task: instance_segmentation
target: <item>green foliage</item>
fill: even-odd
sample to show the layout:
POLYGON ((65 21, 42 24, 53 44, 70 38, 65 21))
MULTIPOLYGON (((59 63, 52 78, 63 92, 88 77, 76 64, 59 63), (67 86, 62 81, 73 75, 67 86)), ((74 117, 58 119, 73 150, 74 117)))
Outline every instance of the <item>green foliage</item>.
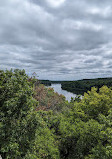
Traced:
MULTIPOLYGON (((28 131, 26 131, 26 129, 29 125, 29 121, 31 121, 31 114, 35 113, 34 110, 36 105, 38 104, 37 101, 32 98, 32 94, 33 94, 32 90, 31 85, 32 84, 27 81, 27 77, 24 70, 21 71, 19 70, 10 71, 6 70, 6 72, 2 71, 0 71, 0 122, 2 126, 1 125, 0 134, 0 142, 1 152, 3 156, 3 158, 15 158, 18 156, 22 156, 26 153, 29 146, 30 141, 33 137, 28 138, 28 131)), ((36 125, 31 125, 29 130, 35 130, 36 125)))
POLYGON ((112 106, 112 91, 110 88, 109 90, 107 86, 103 86, 103 87, 99 89, 99 93, 97 93, 97 89, 94 87, 90 90, 92 91, 87 91, 89 92, 84 94, 84 98, 80 101, 82 102, 75 104, 78 106, 76 107, 81 107, 81 108, 85 113, 87 117, 88 115, 88 119, 91 118, 96 119, 100 113, 106 115, 107 115, 109 110, 112 106))
POLYGON ((15 71, 10 70, 10 71, 6 70, 4 73, 4 71, 0 71, 0 153, 4 159, 25 158, 30 158, 34 159, 41 158, 47 158, 51 156, 50 158, 57 158, 54 156, 59 156, 58 151, 56 147, 55 142, 51 133, 46 124, 41 117, 37 114, 35 110, 38 105, 38 103, 33 97, 34 92, 33 91, 34 84, 34 80, 29 81, 27 75, 26 75, 24 70, 13 70, 15 71), (47 141, 48 139, 49 137, 49 141, 47 141))
MULTIPOLYGON (((64 97, 59 95, 52 90, 54 89, 48 89, 41 85, 40 84, 36 85, 36 78, 30 78, 26 75, 24 70, 16 70, 4 71, 0 70, 0 154, 3 159, 58 159, 112 159, 112 90, 106 86, 104 86, 98 90, 98 89, 94 87, 89 91, 80 99, 79 97, 72 99, 70 103, 67 102, 64 97)), ((78 81, 77 86, 81 84, 78 81)))
POLYGON ((61 134, 60 132, 62 139, 61 137, 60 148, 61 158, 65 158, 69 159, 73 158, 73 159, 77 158, 78 159, 108 159, 112 158, 112 127, 111 129, 112 123, 112 90, 104 86, 99 91, 99 93, 97 93, 97 89, 95 88, 91 88, 93 89, 89 92, 84 94, 84 96, 82 100, 74 103, 74 106, 69 113, 70 114, 64 113, 66 115, 63 120, 61 120, 59 128, 60 128, 61 134))

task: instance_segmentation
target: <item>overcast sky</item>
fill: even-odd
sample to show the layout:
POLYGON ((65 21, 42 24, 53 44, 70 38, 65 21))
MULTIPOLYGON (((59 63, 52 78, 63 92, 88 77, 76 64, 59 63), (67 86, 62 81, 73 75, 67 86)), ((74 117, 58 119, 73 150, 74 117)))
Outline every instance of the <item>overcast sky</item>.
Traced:
POLYGON ((40 79, 63 80, 74 80, 86 78, 107 77, 112 77, 112 0, 0 0, 0 69, 7 69, 14 68, 25 69, 30 76, 34 72, 36 72, 40 79))

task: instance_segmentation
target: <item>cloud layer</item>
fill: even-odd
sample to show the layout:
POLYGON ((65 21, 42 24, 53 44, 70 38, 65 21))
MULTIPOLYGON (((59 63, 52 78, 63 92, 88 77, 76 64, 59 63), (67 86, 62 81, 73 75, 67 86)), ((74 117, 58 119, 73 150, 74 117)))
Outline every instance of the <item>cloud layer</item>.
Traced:
POLYGON ((107 77, 112 76, 112 0, 101 0, 103 1, 96 0, 92 1, 88 0, 48 0, 10 0, 4 1, 0 0, 0 65, 1 69, 19 68, 22 69, 23 67, 30 76, 34 72, 36 72, 40 79, 63 80, 73 80, 85 78, 107 77))

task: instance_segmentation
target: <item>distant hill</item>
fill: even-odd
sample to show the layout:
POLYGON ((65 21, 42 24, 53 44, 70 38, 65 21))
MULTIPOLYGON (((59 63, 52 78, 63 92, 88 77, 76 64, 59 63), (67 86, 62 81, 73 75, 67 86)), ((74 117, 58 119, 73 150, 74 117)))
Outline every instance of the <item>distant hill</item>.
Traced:
POLYGON ((112 87, 112 77, 110 78, 102 78, 90 79, 86 79, 75 81, 66 81, 61 83, 62 87, 62 89, 69 91, 73 93, 80 94, 84 94, 82 93, 89 91, 87 90, 91 90, 91 86, 92 88, 93 86, 97 88, 99 91, 99 87, 100 88, 104 85, 109 86, 107 87, 112 87))

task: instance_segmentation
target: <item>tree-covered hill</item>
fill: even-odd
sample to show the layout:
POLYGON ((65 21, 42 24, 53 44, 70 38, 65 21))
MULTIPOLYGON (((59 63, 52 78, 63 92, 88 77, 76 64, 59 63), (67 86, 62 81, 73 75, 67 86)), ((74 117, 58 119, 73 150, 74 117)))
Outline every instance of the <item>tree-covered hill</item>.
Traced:
POLYGON ((30 78, 26 75, 24 70, 5 70, 7 71, 0 70, 0 154, 3 159, 111 159, 112 157, 112 90, 106 86, 99 88, 99 91, 94 87, 86 93, 84 93, 84 97, 81 99, 77 98, 69 103, 66 101, 64 97, 57 94, 51 89, 46 89, 43 85, 39 84, 35 78, 30 78))
POLYGON ((98 88, 98 89, 102 87, 104 85, 109 86, 107 87, 112 87, 112 78, 98 78, 96 79, 86 79, 75 81, 66 81, 61 83, 62 87, 62 89, 69 91, 76 94, 84 94, 85 91, 86 93, 89 89, 90 91, 93 86, 98 88))

